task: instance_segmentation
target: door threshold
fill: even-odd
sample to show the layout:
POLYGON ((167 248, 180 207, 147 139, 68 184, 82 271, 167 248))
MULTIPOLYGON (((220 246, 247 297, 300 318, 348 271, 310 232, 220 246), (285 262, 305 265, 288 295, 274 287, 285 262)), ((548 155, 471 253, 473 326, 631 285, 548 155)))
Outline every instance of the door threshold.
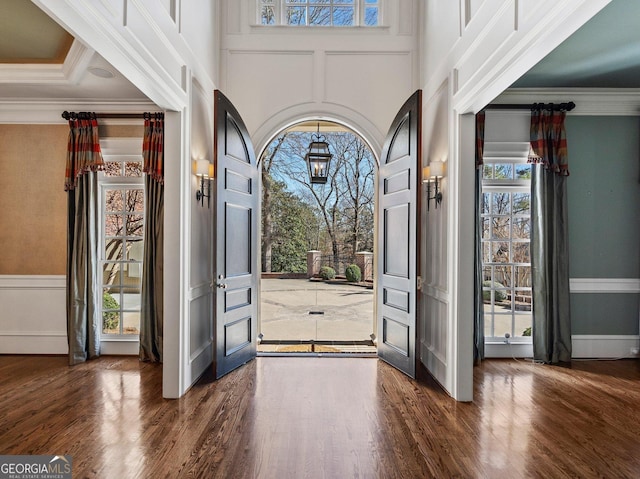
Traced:
POLYGON ((335 340, 267 340, 263 339, 257 346, 257 351, 258 355, 306 355, 315 356, 319 355, 352 356, 356 355, 371 356, 377 356, 377 349, 375 344, 370 340, 339 341, 335 340))
POLYGON ((377 358, 377 351, 373 352, 300 352, 287 352, 281 351, 267 352, 258 350, 256 354, 257 357, 321 357, 344 358, 377 358))

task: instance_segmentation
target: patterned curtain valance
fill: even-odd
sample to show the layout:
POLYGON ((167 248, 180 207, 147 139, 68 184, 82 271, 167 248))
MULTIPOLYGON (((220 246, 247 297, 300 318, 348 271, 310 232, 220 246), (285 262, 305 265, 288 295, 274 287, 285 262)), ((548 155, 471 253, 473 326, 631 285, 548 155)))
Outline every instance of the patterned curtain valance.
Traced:
POLYGON ((144 159, 143 171, 160 184, 164 183, 164 114, 155 114, 145 118, 144 127, 143 152, 143 161, 144 159))
POLYGON ((531 163, 542 164, 546 170, 550 170, 561 176, 569 176, 567 148, 566 136, 564 123, 566 115, 565 111, 544 110, 540 109, 533 109, 531 115, 530 138, 530 150, 528 160, 531 163))
POLYGON ((65 175, 65 191, 73 190, 77 185, 77 178, 90 171, 104 170, 104 162, 100 147, 98 131, 98 124, 96 118, 87 118, 79 119, 75 118, 69 120, 70 129, 68 142, 67 157, 65 175))

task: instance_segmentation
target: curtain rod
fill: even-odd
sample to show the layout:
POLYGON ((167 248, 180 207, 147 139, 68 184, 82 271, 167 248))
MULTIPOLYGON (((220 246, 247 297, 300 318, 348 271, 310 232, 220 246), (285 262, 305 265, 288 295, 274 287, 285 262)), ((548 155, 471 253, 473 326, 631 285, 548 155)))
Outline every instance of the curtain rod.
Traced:
POLYGON ((164 113, 162 112, 127 113, 111 113, 77 112, 72 112, 64 111, 61 116, 64 120, 77 119, 96 119, 100 118, 111 119, 151 119, 152 117, 156 119, 164 119, 164 113))
POLYGON ((564 103, 543 103, 521 104, 490 104, 485 107, 484 110, 538 110, 569 111, 573 110, 576 106, 574 102, 566 102, 564 103))

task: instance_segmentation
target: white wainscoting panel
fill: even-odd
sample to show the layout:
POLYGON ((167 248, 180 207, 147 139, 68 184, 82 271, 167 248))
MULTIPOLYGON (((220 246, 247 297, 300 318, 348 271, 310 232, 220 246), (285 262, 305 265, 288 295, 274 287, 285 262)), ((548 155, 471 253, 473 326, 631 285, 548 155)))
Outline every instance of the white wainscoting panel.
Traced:
POLYGON ((590 358, 610 359, 619 358, 632 358, 639 357, 631 352, 631 348, 638 348, 640 344, 640 336, 636 335, 572 335, 572 358, 576 359, 583 358, 585 359, 590 358))
POLYGON ((66 276, 24 276, 2 275, 0 279, 0 303, 2 307, 0 311, 0 354, 67 354, 68 350, 66 326, 66 276))

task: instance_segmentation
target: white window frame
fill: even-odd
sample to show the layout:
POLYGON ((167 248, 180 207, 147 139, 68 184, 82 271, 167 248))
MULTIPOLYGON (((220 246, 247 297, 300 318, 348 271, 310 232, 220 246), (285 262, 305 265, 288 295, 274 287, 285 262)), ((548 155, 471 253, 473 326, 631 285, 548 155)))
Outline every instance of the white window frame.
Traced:
MULTIPOLYGON (((485 332, 487 320, 492 321, 493 336, 485 336, 485 343, 491 344, 500 343, 532 344, 532 336, 521 336, 522 331, 515 332, 515 318, 517 314, 514 307, 512 297, 512 306, 510 314, 500 314, 496 316, 510 317, 511 321, 510 331, 495 331, 495 324, 496 314, 485 314, 485 332), (508 339, 503 335, 507 332, 511 335, 508 339)), ((530 179, 482 179, 482 193, 524 193, 531 194, 530 179)), ((515 174, 516 165, 528 163, 525 158, 511 158, 507 159, 492 159, 485 162, 485 166, 503 164, 512 165, 515 174)), ((493 267, 497 265, 507 265, 513 267, 531 267, 531 263, 520 263, 512 262, 504 263, 483 263, 483 277, 486 266, 493 267)), ((509 243, 510 253, 513 249, 513 244, 530 243, 530 238, 526 241, 513 241, 512 233, 507 241, 502 241, 509 243)), ((529 291, 532 298, 531 288, 517 288, 512 286, 515 295, 517 291, 529 291)), ((513 218, 523 217, 523 215, 514 216, 512 208, 510 215, 510 228, 513 228, 513 218)), ((495 297, 492 291, 491 298, 491 307, 495 313, 495 297)), ((484 245, 492 239, 482 239, 482 249, 484 257, 484 245)), ((480 216, 490 218, 494 216, 491 212, 480 216)), ((533 302, 531 302, 531 310, 530 315, 532 320, 532 310, 533 302)), ((531 211, 529 208, 529 220, 531 211)))
MULTIPOLYGON (((286 10, 286 6, 296 6, 291 0, 273 0, 275 24, 262 24, 262 12, 263 0, 255 0, 255 9, 256 15, 255 20, 257 26, 266 27, 271 27, 282 26, 294 28, 340 28, 338 29, 359 27, 368 28, 375 28, 383 26, 383 6, 384 0, 377 0, 373 3, 369 3, 365 0, 353 0, 354 14, 354 20, 352 25, 333 25, 332 23, 328 25, 308 25, 308 18, 304 25, 291 25, 287 24, 285 14, 286 10), (367 7, 377 7, 378 11, 378 21, 376 25, 365 25, 365 12, 367 7)), ((318 6, 328 7, 339 6, 350 6, 350 4, 344 4, 334 3, 334 0, 327 0, 328 3, 322 3, 317 0, 301 0, 299 6, 303 7, 318 6)))
MULTIPOLYGON (((105 207, 105 194, 108 189, 142 189, 144 193, 145 185, 144 174, 138 177, 127 177, 123 176, 115 177, 106 176, 101 170, 98 174, 98 199, 99 205, 98 214, 99 228, 99 282, 100 298, 99 303, 100 331, 101 341, 139 341, 139 334, 115 334, 103 333, 103 303, 102 299, 103 289, 103 277, 104 265, 107 261, 104 256, 106 236, 105 225, 106 214, 105 207)), ((117 162, 122 163, 134 161, 142 163, 143 159, 141 151, 142 138, 127 138, 125 139, 101 139, 101 146, 105 162, 117 162)), ((124 258, 117 262, 121 262, 121 272, 130 264, 138 265, 142 275, 142 261, 128 261, 124 258)), ((123 308, 123 300, 121 295, 120 308, 120 329, 122 330, 124 319, 123 313, 137 310, 123 308)), ((144 203, 141 213, 144 217, 144 203)), ((142 241, 144 246, 144 235, 142 241)))

